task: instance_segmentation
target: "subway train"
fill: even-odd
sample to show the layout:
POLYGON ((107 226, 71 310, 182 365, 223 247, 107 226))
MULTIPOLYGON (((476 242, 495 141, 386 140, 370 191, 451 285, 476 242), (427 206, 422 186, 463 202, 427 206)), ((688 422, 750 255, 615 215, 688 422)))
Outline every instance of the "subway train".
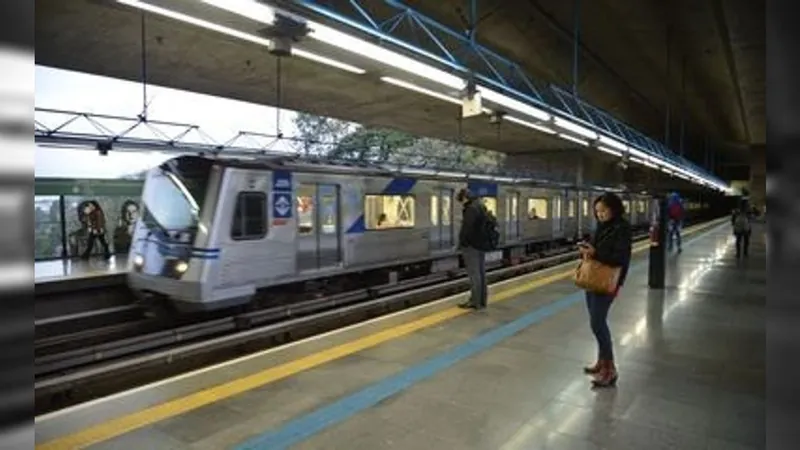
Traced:
MULTIPOLYGON (((217 310, 247 304, 274 288, 324 282, 331 285, 353 283, 386 283, 413 276, 457 269, 462 265, 456 248, 461 212, 454 195, 466 185, 498 219, 500 247, 487 255, 487 261, 513 262, 574 241, 590 232, 595 223, 590 200, 604 192, 602 188, 578 188, 537 180, 363 164, 332 163, 288 156, 256 160, 212 159, 201 156, 178 156, 148 171, 142 194, 143 211, 135 226, 129 261, 128 286, 143 299, 156 300, 181 313, 217 310)), ((634 227, 647 229, 652 204, 649 196, 622 192, 629 218, 634 227)))

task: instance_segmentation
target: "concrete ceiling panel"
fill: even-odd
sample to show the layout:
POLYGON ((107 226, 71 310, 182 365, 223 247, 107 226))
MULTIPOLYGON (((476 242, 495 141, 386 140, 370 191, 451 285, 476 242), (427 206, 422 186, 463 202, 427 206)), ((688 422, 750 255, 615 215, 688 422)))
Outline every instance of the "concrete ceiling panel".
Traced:
MULTIPOLYGON (((659 140, 664 134, 667 85, 671 93, 672 135, 676 135, 683 108, 696 162, 704 159, 698 137, 709 136, 713 144, 724 145, 730 161, 746 160, 749 146, 765 142, 764 82, 764 1, 750 0, 581 0, 581 43, 578 87, 581 96, 659 140), (672 61, 669 79, 666 68, 666 23, 673 23, 672 61)), ((149 80, 157 84, 266 104, 275 104, 275 59, 259 47, 171 21, 152 18, 148 20, 149 80)), ((390 126, 417 134, 443 138, 454 138, 456 107, 388 86, 300 60, 288 60, 284 66, 285 107, 381 126, 390 126)), ((42 64, 135 80, 139 79, 139 15, 105 0, 36 0, 37 61, 42 64)), ((478 42, 520 64, 533 78, 567 87, 572 83, 572 48, 573 0, 479 0, 477 34, 478 42)), ((518 127, 504 127, 499 141, 495 127, 473 121, 464 125, 465 133, 473 144, 503 151, 529 151, 558 148, 564 143, 518 127)), ((466 31, 468 12, 467 0, 406 0, 407 4, 452 28, 466 31)), ((377 12, 386 7, 379 2, 363 3, 377 12)))

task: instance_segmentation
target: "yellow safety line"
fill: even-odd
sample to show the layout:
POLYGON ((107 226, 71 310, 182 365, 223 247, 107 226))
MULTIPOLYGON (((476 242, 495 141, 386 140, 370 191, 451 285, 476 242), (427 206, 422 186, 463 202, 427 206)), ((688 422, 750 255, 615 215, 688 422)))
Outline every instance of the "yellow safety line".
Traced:
MULTIPOLYGON (((453 307, 434 314, 369 335, 250 375, 215 386, 87 428, 36 446, 36 450, 75 449, 82 449, 135 430, 263 386, 335 360, 376 346, 389 341, 468 313, 468 310, 453 307)), ((505 290, 491 296, 490 303, 500 302, 571 276, 575 270, 567 270, 505 290)), ((711 222, 687 229, 686 233, 693 233, 708 227, 717 222, 711 222)), ((634 245, 633 252, 638 253, 649 247, 649 242, 634 245)))

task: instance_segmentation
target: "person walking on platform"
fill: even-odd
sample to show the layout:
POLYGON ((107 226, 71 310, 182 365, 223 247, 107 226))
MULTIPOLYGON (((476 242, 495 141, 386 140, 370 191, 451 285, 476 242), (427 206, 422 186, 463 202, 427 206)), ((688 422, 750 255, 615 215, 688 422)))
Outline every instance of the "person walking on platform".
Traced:
POLYGON ((110 248, 105 236, 106 230, 106 225, 105 216, 100 206, 96 201, 92 200, 86 205, 84 213, 87 231, 87 245, 85 250, 81 256, 81 259, 88 260, 94 247, 95 240, 99 241, 103 248, 105 260, 111 257, 110 248))
POLYGON ((471 289, 470 299, 458 306, 462 308, 470 308, 478 310, 486 308, 488 303, 488 290, 486 282, 485 253, 496 248, 499 240, 499 234, 496 229, 497 221, 484 205, 468 189, 463 189, 458 192, 456 200, 463 205, 462 222, 459 234, 458 246, 462 253, 464 263, 470 283, 471 289))
POLYGON ((731 221, 735 238, 736 252, 736 258, 739 259, 743 257, 748 257, 750 239, 752 231, 751 224, 753 218, 753 214, 746 204, 743 201, 741 207, 733 211, 731 221))
POLYGON ((668 232, 668 251, 672 251, 673 243, 677 243, 677 249, 678 253, 682 252, 681 232, 684 216, 684 205, 678 193, 673 192, 669 197, 668 206, 668 217, 669 221, 668 232))
POLYGON ((621 198, 612 193, 605 193, 594 201, 594 210, 598 225, 590 241, 579 244, 579 249, 583 258, 595 260, 601 264, 620 269, 614 293, 606 295, 586 290, 586 302, 590 320, 590 326, 598 345, 598 360, 593 366, 583 368, 585 373, 596 376, 591 383, 596 387, 615 386, 618 376, 614 360, 612 339, 607 319, 610 308, 625 280, 628 270, 632 253, 632 233, 631 226, 624 217, 624 207, 621 198))

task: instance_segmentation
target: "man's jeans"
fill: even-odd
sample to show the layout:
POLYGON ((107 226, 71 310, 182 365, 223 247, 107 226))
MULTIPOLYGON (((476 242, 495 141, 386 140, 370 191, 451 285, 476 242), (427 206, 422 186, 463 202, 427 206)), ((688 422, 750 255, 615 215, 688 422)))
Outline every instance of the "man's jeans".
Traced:
POLYGON ((472 248, 467 247, 462 249, 465 267, 467 272, 471 287, 471 294, 470 303, 475 307, 487 307, 488 294, 486 282, 485 255, 482 251, 472 248))

